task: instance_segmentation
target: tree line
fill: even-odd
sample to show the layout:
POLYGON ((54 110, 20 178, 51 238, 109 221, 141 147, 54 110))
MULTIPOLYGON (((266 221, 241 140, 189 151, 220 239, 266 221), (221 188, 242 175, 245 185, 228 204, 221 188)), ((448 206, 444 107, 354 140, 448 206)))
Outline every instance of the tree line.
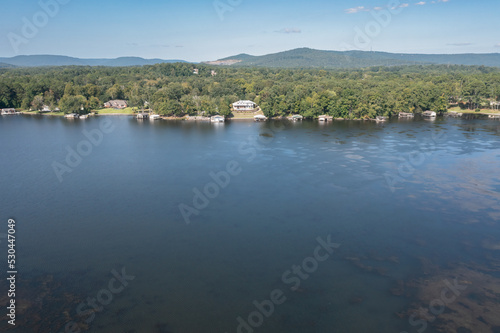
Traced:
POLYGON ((133 67, 86 67, 76 66, 62 67, 10 68, 0 69, 0 108, 11 108, 41 110, 45 104, 52 109, 59 107, 64 113, 86 113, 99 108, 107 101, 113 99, 126 99, 129 105, 138 109, 149 108, 159 114, 173 116, 193 115, 201 113, 231 115, 230 104, 241 99, 252 100, 260 106, 266 116, 283 116, 291 114, 300 114, 306 117, 314 117, 323 114, 350 119, 359 118, 373 118, 378 115, 390 116, 399 112, 418 112, 429 110, 444 112, 451 106, 459 106, 464 109, 475 109, 489 106, 491 101, 500 101, 500 69, 480 66, 414 65, 342 70, 215 67, 202 64, 175 63, 133 67), (193 73, 194 68, 198 68, 198 74, 193 73), (212 70, 218 73, 212 77, 212 70))

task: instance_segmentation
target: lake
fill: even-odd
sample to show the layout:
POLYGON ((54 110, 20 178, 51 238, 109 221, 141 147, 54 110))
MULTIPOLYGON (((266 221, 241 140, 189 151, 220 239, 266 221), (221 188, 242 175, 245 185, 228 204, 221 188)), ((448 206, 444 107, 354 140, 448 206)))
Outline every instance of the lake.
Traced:
MULTIPOLYGON (((131 117, 96 117, 83 120, 18 115, 0 117, 1 217, 0 237, 3 261, 2 270, 7 271, 7 219, 16 220, 16 328, 11 327, 3 313, 0 328, 20 332, 160 332, 164 333, 231 332, 439 332, 499 332, 498 299, 500 280, 500 121, 439 118, 434 121, 416 120, 381 123, 361 121, 337 121, 332 123, 273 121, 264 122, 234 121, 221 124, 180 121, 139 121, 131 117)), ((0 302, 6 306, 8 285, 5 279, 0 285, 0 302)))

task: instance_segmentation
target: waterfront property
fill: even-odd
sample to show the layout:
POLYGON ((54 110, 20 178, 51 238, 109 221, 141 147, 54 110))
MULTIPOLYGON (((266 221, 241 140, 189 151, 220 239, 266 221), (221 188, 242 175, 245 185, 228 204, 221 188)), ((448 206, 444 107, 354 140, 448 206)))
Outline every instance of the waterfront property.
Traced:
POLYGON ((254 118, 255 121, 264 121, 268 119, 266 116, 262 115, 255 115, 254 118))
POLYGON ((236 112, 256 111, 257 107, 257 104, 251 101, 247 100, 241 100, 232 104, 232 110, 236 112))
POLYGON ((161 119, 160 115, 157 114, 153 114, 149 116, 150 120, 159 120, 161 119))
POLYGON ((375 122, 383 122, 387 121, 387 117, 383 116, 377 116, 375 120, 377 121, 375 122))
POLYGON ((44 105, 42 109, 39 111, 42 113, 47 113, 52 112, 52 111, 49 106, 45 105, 44 105))
POLYGON ((224 116, 216 115, 217 116, 212 116, 211 118, 211 122, 217 123, 221 123, 225 121, 225 117, 224 116))
POLYGON ((399 112, 398 117, 399 118, 414 118, 414 114, 413 113, 399 112))
POLYGON ((428 118, 435 118, 437 116, 436 112, 432 111, 426 111, 422 113, 422 116, 428 118))
POLYGON ((332 116, 324 115, 320 115, 318 118, 319 121, 322 122, 326 122, 333 121, 333 117, 332 116))
POLYGON ((124 100, 111 100, 105 103, 104 102, 104 107, 106 108, 123 109, 127 107, 128 105, 128 103, 124 100))
POLYGON ((136 116, 137 119, 147 119, 149 118, 149 114, 147 113, 141 112, 143 113, 138 113, 136 116))
POLYGON ((14 108, 3 108, 5 109, 1 109, 1 115, 11 115, 16 114, 16 112, 14 108))
POLYGON ((75 113, 69 113, 71 114, 66 114, 64 117, 68 119, 74 119, 79 118, 79 115, 75 113))
POLYGON ((303 116, 301 115, 293 115, 290 117, 288 117, 289 120, 294 121, 298 121, 303 120, 303 116))

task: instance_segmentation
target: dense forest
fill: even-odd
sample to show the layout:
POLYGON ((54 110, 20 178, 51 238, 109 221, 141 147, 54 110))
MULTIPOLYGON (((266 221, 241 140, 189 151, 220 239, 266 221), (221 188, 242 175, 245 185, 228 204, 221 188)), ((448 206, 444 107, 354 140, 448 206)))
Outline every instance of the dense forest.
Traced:
POLYGON ((39 110, 45 105, 53 109, 58 106, 65 113, 84 113, 100 108, 103 103, 111 99, 126 99, 130 106, 140 109, 147 107, 160 114, 173 116, 192 115, 204 111, 209 114, 230 115, 230 104, 241 99, 253 100, 260 106, 266 116, 280 116, 290 114, 300 114, 306 117, 313 117, 324 114, 351 119, 394 114, 398 112, 419 112, 425 110, 444 112, 452 104, 468 110, 491 106, 490 102, 500 100, 500 69, 480 66, 462 66, 428 65, 382 67, 343 70, 247 68, 217 67, 200 64, 175 63, 132 67, 86 67, 0 68, 0 108, 12 107, 24 110, 30 109, 39 110), (193 74, 193 68, 199 68, 199 74, 193 74), (212 70, 216 71, 218 75, 212 76, 212 70))

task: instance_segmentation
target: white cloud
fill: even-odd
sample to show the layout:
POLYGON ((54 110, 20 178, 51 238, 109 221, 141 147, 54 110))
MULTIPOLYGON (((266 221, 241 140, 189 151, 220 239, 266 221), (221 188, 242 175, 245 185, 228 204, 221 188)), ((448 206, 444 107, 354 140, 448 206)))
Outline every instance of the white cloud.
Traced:
POLYGON ((421 6, 426 4, 426 2, 422 1, 419 2, 415 4, 421 6))
POLYGON ((496 47, 500 47, 500 43, 499 43, 494 46, 496 47))
POLYGON ((284 28, 278 31, 275 32, 282 33, 290 34, 295 33, 299 33, 303 32, 299 29, 293 28, 284 28))
POLYGON ((453 46, 469 46, 474 44, 470 42, 459 42, 457 43, 449 43, 446 45, 453 46))
POLYGON ((345 13, 352 14, 357 13, 363 11, 369 11, 369 9, 364 7, 365 6, 360 6, 352 8, 351 8, 344 10, 347 12, 345 13))

